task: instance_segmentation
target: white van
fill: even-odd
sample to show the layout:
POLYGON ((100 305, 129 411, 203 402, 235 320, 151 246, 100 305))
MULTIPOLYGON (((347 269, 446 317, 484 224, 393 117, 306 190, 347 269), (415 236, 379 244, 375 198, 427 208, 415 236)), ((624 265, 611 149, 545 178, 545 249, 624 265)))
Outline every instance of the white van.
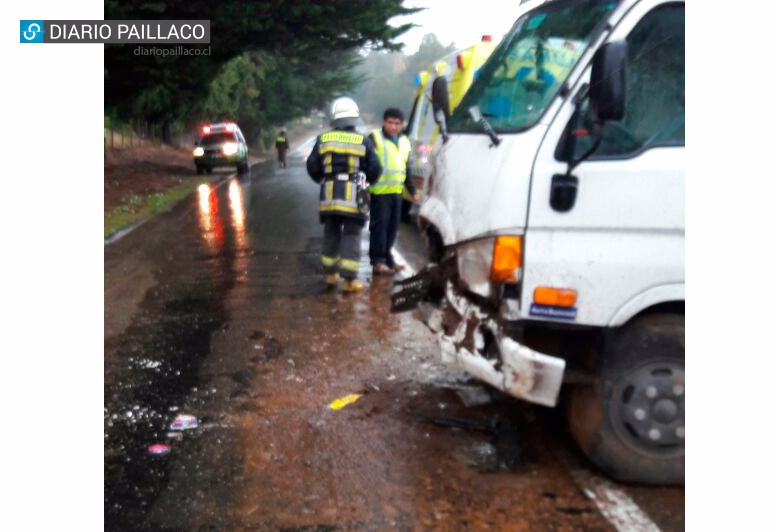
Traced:
POLYGON ((448 122, 449 141, 437 149, 419 217, 429 244, 431 264, 393 295, 393 310, 405 310, 421 302, 427 324, 439 335, 442 357, 489 384, 516 397, 551 407, 565 397, 570 429, 582 449, 601 468, 620 480, 659 483, 684 482, 685 398, 684 341, 684 2, 653 0, 557 0, 541 4, 519 18, 488 61, 448 122))

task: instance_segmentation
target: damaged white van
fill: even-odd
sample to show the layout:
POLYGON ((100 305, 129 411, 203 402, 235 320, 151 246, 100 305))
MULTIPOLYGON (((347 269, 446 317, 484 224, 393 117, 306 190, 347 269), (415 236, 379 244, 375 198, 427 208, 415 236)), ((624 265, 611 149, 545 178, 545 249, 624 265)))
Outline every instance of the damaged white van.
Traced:
POLYGON ((516 397, 550 407, 564 401, 571 431, 583 451, 602 469, 619 480, 655 483, 684 482, 685 416, 684 319, 685 284, 684 263, 684 2, 649 0, 560 0, 545 2, 520 17, 492 55, 448 123, 448 141, 438 148, 419 215, 430 253, 430 265, 418 275, 398 284, 393 297, 393 311, 420 307, 425 321, 439 335, 442 357, 489 384, 516 397))

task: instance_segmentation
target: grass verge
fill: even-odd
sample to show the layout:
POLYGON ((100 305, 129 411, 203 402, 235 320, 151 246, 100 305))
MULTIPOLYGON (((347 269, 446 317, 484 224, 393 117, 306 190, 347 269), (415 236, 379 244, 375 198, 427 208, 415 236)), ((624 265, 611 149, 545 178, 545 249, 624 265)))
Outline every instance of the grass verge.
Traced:
POLYGON ((104 234, 106 238, 121 229, 151 215, 155 214, 168 208, 195 190, 200 184, 209 182, 205 179, 188 179, 176 185, 161 192, 145 194, 132 194, 120 205, 105 215, 104 226, 104 234))

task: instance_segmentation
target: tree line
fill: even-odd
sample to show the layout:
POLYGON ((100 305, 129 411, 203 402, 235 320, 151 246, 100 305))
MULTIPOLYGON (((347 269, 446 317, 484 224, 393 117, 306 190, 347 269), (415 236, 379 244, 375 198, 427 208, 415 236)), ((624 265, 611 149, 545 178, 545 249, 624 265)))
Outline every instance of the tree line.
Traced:
POLYGON ((216 3, 204 0, 142 0, 135 2, 105 0, 105 19, 152 20, 211 20, 211 44, 192 47, 210 47, 209 55, 186 55, 174 56, 134 55, 134 45, 105 45, 105 113, 109 122, 156 124, 163 139, 169 140, 176 129, 189 128, 200 120, 216 120, 223 117, 237 118, 252 142, 268 128, 301 116, 328 101, 332 95, 351 90, 359 83, 354 67, 359 59, 357 51, 366 47, 376 50, 398 51, 401 47, 395 39, 413 26, 409 24, 394 27, 388 24, 389 18, 414 13, 419 9, 402 7, 403 0, 327 0, 323 2, 304 0, 222 0, 216 3))

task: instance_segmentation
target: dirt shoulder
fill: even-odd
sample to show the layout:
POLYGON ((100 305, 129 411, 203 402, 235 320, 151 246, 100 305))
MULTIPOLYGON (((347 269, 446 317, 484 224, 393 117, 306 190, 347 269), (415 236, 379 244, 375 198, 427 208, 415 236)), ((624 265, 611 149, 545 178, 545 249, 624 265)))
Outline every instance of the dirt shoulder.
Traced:
POLYGON ((195 178, 196 174, 190 152, 186 150, 162 145, 152 145, 105 151, 104 180, 104 210, 106 214, 120 206, 129 202, 133 195, 146 195, 165 191, 179 184, 186 178, 195 178))

